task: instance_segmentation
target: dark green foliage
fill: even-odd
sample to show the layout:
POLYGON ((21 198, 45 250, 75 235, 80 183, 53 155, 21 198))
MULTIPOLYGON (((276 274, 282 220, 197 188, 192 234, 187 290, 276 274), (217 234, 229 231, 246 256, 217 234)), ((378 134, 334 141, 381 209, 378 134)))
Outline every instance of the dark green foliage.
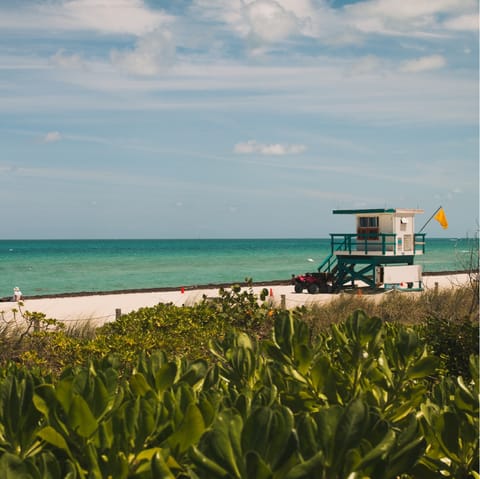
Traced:
MULTIPOLYGON (((235 288, 221 292, 219 300, 206 299, 196 306, 179 308, 169 304, 141 309, 99 329, 93 337, 72 337, 56 322, 35 316, 42 326, 17 338, 14 358, 18 364, 7 363, 0 370, 0 478, 121 478, 358 479, 425 479, 440 477, 478 479, 479 386, 478 355, 459 354, 466 344, 478 348, 478 335, 471 315, 460 322, 448 303, 462 297, 453 292, 434 303, 435 295, 425 295, 434 324, 407 326, 357 308, 329 327, 313 327, 313 314, 304 307, 292 312, 276 310, 250 292, 235 288), (450 362, 457 355, 460 362, 450 362)), ((384 311, 408 310, 406 296, 390 295, 384 311)), ((356 297, 354 304, 373 307, 371 301, 356 297)), ((338 298, 341 308, 347 308, 346 300, 338 298)))
POLYGON ((426 341, 432 348, 436 355, 442 358, 449 373, 455 376, 460 375, 468 380, 472 379, 470 373, 469 359, 472 354, 478 353, 479 349, 479 330, 478 323, 474 322, 469 319, 447 319, 440 316, 428 318, 422 326, 422 334, 426 341))
MULTIPOLYGON (((442 377, 438 359, 414 329, 385 323, 358 310, 342 322, 315 338, 307 325, 288 312, 278 312, 270 339, 256 339, 244 332, 231 331, 210 343, 214 361, 183 357, 172 360, 163 352, 140 353, 129 372, 114 360, 91 361, 87 367, 66 367, 58 377, 50 378, 15 367, 3 369, 0 375, 0 478, 165 478, 310 479, 363 478, 382 479, 438 477, 442 470, 458 479, 478 478, 478 381, 466 384, 461 378, 442 377)), ((471 377, 478 376, 478 356, 470 361, 471 377)))
POLYGON ((208 356, 208 342, 214 338, 221 338, 233 327, 248 330, 250 334, 259 337, 268 335, 276 312, 266 299, 268 291, 264 290, 260 298, 255 295, 250 286, 243 290, 238 286, 232 286, 232 290, 221 290, 218 298, 213 299, 205 298, 200 302, 191 306, 178 306, 160 303, 154 307, 144 308, 122 316, 118 319, 95 330, 82 327, 68 331, 61 322, 45 318, 44 314, 36 313, 20 312, 26 325, 22 330, 0 331, 0 364, 15 361, 33 367, 40 367, 47 371, 59 372, 68 365, 81 365, 93 358, 102 359, 114 353, 126 368, 130 367, 139 353, 159 349, 169 354, 191 357, 208 356))

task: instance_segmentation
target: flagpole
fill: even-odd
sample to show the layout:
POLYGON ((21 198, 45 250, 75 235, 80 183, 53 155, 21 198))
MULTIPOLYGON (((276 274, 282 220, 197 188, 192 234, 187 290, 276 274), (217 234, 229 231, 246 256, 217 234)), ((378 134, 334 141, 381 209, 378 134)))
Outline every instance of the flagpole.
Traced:
POLYGON ((428 224, 434 217, 442 207, 443 206, 439 206, 423 226, 419 231, 418 233, 421 233, 425 228, 428 224))

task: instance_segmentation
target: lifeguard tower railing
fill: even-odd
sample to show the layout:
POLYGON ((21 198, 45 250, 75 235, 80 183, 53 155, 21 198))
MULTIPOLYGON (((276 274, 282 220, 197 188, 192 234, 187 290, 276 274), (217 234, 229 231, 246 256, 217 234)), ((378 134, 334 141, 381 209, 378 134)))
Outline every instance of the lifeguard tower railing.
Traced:
MULTIPOLYGON (((358 233, 347 233, 349 234, 331 233, 331 253, 318 267, 318 272, 335 272, 337 268, 337 256, 365 256, 380 257, 387 256, 391 257, 423 255, 425 252, 425 233, 415 233, 413 236, 413 247, 407 252, 403 252, 403 244, 400 252, 398 241, 397 234, 393 233, 363 233, 359 235, 358 233)), ((387 264, 393 258, 385 258, 387 264)), ((375 263, 382 262, 378 257, 375 263)))
MULTIPOLYGON (((350 255, 359 253, 375 255, 394 255, 401 254, 404 250, 399 251, 397 239, 397 234, 393 233, 363 233, 360 235, 355 233, 347 234, 335 234, 330 234, 331 238, 331 254, 346 253, 350 255)), ((413 235, 413 246, 408 253, 413 255, 424 254, 425 250, 425 233, 417 233, 413 235)))

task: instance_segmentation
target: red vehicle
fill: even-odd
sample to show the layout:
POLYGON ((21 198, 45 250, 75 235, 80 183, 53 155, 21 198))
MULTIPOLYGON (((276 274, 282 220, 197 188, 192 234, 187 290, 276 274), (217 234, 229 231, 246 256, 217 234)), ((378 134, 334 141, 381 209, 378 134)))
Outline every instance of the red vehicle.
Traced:
POLYGON ((292 276, 292 282, 294 285, 294 289, 296 293, 302 293, 304 289, 307 289, 308 293, 312 294, 325 293, 329 293, 333 292, 334 278, 334 274, 327 272, 318 272, 316 273, 305 273, 304 275, 292 276))

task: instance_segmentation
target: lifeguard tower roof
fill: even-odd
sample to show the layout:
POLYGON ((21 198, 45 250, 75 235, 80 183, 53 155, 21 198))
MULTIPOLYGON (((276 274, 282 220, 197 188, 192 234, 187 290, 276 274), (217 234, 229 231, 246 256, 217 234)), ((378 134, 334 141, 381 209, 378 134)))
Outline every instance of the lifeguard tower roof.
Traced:
POLYGON ((388 209, 382 208, 378 208, 376 209, 353 209, 337 210, 333 210, 333 214, 393 214, 420 214, 424 212, 424 210, 420 209, 389 208, 388 209))

